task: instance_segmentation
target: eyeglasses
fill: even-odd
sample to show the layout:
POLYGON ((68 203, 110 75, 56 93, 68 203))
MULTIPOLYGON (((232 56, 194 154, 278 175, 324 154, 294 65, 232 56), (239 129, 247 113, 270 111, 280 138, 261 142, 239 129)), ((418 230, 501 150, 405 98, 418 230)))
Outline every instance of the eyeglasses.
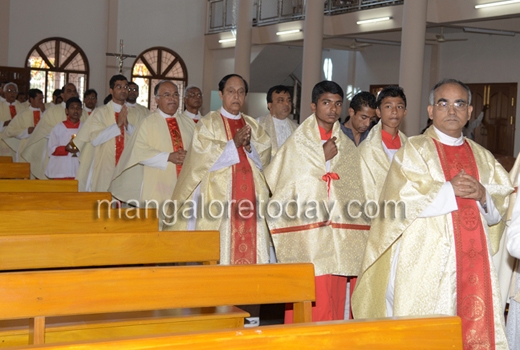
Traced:
POLYGON ((10 93, 14 92, 18 93, 18 91, 16 90, 8 89, 4 92, 9 92, 10 93))
POLYGON ((446 101, 442 101, 435 104, 434 105, 441 111, 448 111, 451 105, 453 105, 454 109, 458 111, 462 111, 466 109, 468 106, 468 104, 466 102, 462 101, 457 101, 451 104, 446 101))
POLYGON ((201 97, 203 96, 202 93, 196 93, 190 92, 189 91, 188 96, 192 98, 195 97, 203 98, 201 97))
POLYGON ((157 95, 157 97, 164 97, 166 99, 177 99, 179 98, 179 94, 180 93, 176 92, 172 94, 168 93, 165 93, 161 95, 157 95))
POLYGON ((128 91, 130 92, 134 91, 132 92, 138 92, 139 88, 135 87, 136 88, 128 88, 128 91))
POLYGON ((124 86, 117 84, 119 85, 115 85, 114 88, 118 90, 123 89, 128 90, 129 86, 128 88, 128 85, 124 85, 124 86))

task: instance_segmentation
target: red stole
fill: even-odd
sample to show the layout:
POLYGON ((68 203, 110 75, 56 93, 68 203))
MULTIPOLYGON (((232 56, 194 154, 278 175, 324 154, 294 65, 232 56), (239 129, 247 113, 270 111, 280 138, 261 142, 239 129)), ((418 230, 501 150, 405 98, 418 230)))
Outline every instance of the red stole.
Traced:
MULTIPOLYGON (((327 183, 328 197, 330 200, 330 193, 331 185, 333 180, 339 180, 340 178, 338 174, 333 172, 328 172, 322 176, 322 180, 326 182, 327 183)), ((332 135, 332 129, 328 132, 323 128, 320 126, 318 126, 320 132, 320 136, 322 141, 326 141, 330 139, 332 135)))
MULTIPOLYGON (((482 348, 489 349, 495 349, 493 305, 487 242, 485 232, 481 222, 480 213, 475 200, 456 197, 459 210, 452 212, 455 241, 457 272, 457 314, 462 320, 462 329, 464 349, 482 348)), ((463 169, 468 174, 478 179, 479 174, 472 150, 467 142, 460 146, 446 146, 434 139, 446 180, 449 181, 463 169)))
POLYGON ((37 110, 33 111, 33 118, 34 126, 35 126, 39 123, 40 119, 40 110, 37 110))
MULTIPOLYGON (((230 219, 231 225, 231 264, 256 264, 257 260, 256 248, 257 236, 257 223, 256 219, 257 211, 255 188, 252 170, 243 146, 237 149, 240 162, 232 166, 232 195, 230 219)), ((229 119, 221 115, 225 127, 227 139, 232 140, 237 131, 246 125, 246 123, 243 117, 237 120, 229 119)))
MULTIPOLYGON (((182 137, 181 134, 176 118, 166 118, 166 120, 171 138, 172 142, 173 150, 175 152, 185 149, 183 147, 182 137)), ((176 164, 176 168, 177 176, 178 176, 182 168, 182 164, 176 164)))
MULTIPOLYGON (((124 125, 120 125, 120 130, 121 134, 120 135, 116 137, 115 144, 115 164, 117 165, 124 149, 125 135, 124 125)), ((118 121, 119 113, 115 111, 115 116, 116 124, 118 121)))
POLYGON ((10 115, 11 115, 11 119, 15 117, 17 113, 15 105, 9 105, 10 115))

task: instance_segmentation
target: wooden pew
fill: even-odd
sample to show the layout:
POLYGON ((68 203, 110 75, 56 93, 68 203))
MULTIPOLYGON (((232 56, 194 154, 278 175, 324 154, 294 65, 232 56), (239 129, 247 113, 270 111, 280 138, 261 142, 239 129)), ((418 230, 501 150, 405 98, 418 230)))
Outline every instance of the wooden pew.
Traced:
POLYGON ((111 193, 107 192, 6 192, 4 193, 0 192, 0 211, 7 210, 28 210, 32 209, 36 210, 51 209, 96 209, 98 204, 98 200, 105 200, 110 201, 112 197, 111 193))
POLYGON ((78 192, 78 184, 77 180, 8 180, 0 179, 0 192, 78 192))
MULTIPOLYGON (((168 231, 166 232, 147 232, 59 234, 0 236, 0 270, 7 271, 38 269, 125 265, 168 263, 188 263, 201 262, 215 265, 219 259, 220 232, 216 231, 168 231)), ((47 324, 47 342, 54 343, 82 339, 101 339, 116 335, 124 336, 141 334, 145 335, 198 330, 237 328, 244 327, 244 318, 250 314, 234 306, 222 306, 210 308, 189 308, 117 313, 107 315, 69 316, 51 318, 47 324)), ((29 343, 29 319, 0 321, 0 347, 25 345, 29 343)))
POLYGON ((423 317, 324 322, 270 326, 264 326, 236 331, 218 331, 168 335, 89 342, 78 342, 74 343, 29 347, 33 349, 62 350, 81 350, 94 349, 113 350, 117 349, 136 350, 170 349, 183 350, 223 349, 240 350, 260 349, 279 350, 293 349, 304 350, 334 350, 338 349, 353 350, 400 350, 404 349, 431 350, 449 349, 458 350, 463 350, 462 342, 461 321, 458 316, 433 316, 428 318, 423 317))
MULTIPOLYGON (((45 329, 48 318, 58 316, 72 316, 170 309, 177 308, 208 307, 224 305, 241 305, 271 303, 294 303, 294 323, 311 321, 312 303, 315 297, 314 282, 314 269, 312 264, 268 264, 264 265, 237 265, 227 266, 217 265, 174 267, 170 266, 59 270, 55 271, 17 272, 0 274, 0 320, 31 318, 30 339, 31 344, 43 344, 45 340, 45 329)), ((113 330, 108 332, 107 337, 112 338, 118 333, 113 330)), ((77 334, 70 337, 75 340, 82 339, 77 334)))
POLYGON ((158 230, 158 221, 156 209, 108 209, 105 204, 100 211, 89 209, 77 209, 61 210, 57 209, 41 210, 20 210, 4 211, 2 217, 2 225, 0 225, 0 235, 30 235, 38 233, 60 234, 65 233, 113 232, 146 232, 158 230))
POLYGON ((0 179, 30 179, 30 163, 2 163, 0 167, 0 179))
POLYGON ((0 163, 12 163, 13 161, 12 157, 10 156, 0 156, 0 163))

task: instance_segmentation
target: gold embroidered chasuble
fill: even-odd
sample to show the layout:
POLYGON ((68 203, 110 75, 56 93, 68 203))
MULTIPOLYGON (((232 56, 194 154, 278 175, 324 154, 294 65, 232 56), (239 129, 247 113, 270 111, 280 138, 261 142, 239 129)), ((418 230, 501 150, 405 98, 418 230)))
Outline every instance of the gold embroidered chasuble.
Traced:
MULTIPOLYGON (((170 134, 166 120, 159 112, 155 112, 144 119, 133 133, 125 149, 115 170, 112 182, 109 189, 113 196, 125 202, 132 200, 138 200, 143 207, 145 200, 157 200, 160 206, 164 201, 171 199, 177 179, 176 165, 169 161, 165 170, 144 165, 139 163, 165 152, 170 153, 174 151, 170 134)), ((184 149, 188 151, 196 124, 190 118, 182 115, 175 115, 180 131, 184 149)))
POLYGON ((334 124, 331 137, 336 137, 337 155, 330 160, 330 171, 326 170, 326 162, 319 130, 314 113, 303 122, 300 126, 285 142, 264 172, 272 194, 269 208, 272 212, 267 217, 268 223, 274 243, 278 261, 283 263, 300 262, 314 262, 316 275, 335 274, 349 276, 357 276, 360 271, 361 262, 368 234, 368 225, 362 214, 362 207, 364 203, 364 192, 360 174, 360 160, 357 148, 341 131, 339 123, 334 124), (340 179, 330 181, 330 197, 327 182, 322 178, 328 173, 336 173, 340 179), (282 210, 279 216, 277 210, 281 206, 282 210), (350 208, 351 216, 348 212, 349 203, 352 203, 350 208), (296 202, 299 208, 296 212, 296 202), (361 218, 354 218, 359 214, 361 218))
MULTIPOLYGON (((31 163, 31 174, 39 179, 48 179, 45 174, 50 155, 47 152, 48 137, 53 128, 58 124, 68 119, 65 112, 65 102, 54 106, 45 111, 30 137, 28 138, 24 148, 19 154, 23 161, 31 163)), ((87 111, 83 110, 82 115, 80 119, 83 126, 88 117, 87 111)))
MULTIPOLYGON (((222 154, 228 141, 225 128, 220 111, 212 111, 204 117, 196 124, 192 142, 176 184, 172 198, 177 204, 175 219, 171 221, 170 225, 165 225, 164 230, 186 230, 188 226, 188 220, 183 217, 183 212, 190 216, 193 211, 193 200, 198 200, 197 216, 195 230, 220 230, 220 264, 230 264, 231 258, 231 221, 227 211, 229 202, 232 197, 232 166, 209 172, 211 168, 222 154), (199 198, 192 198, 197 186, 200 190, 199 198)), ((263 128, 259 126, 255 119, 242 114, 245 121, 251 128, 251 141, 258 153, 264 168, 270 162, 271 145, 269 137, 263 128)), ((257 245, 257 263, 269 263, 269 246, 270 238, 264 216, 260 216, 257 212, 257 245)), ((268 199, 269 193, 262 171, 248 158, 253 176, 257 200, 257 207, 260 212, 264 209, 268 199)))
MULTIPOLYGON (((271 139, 271 146, 272 144, 271 153, 272 158, 276 154, 280 146, 278 142, 275 125, 272 117, 269 113, 268 115, 258 118, 259 125, 263 127, 271 139)), ((288 118, 286 120, 289 124, 291 131, 294 132, 298 128, 298 124, 294 121, 288 118)))
MULTIPOLYGON (((381 121, 373 127, 366 138, 358 147, 361 157, 361 176, 364 183, 367 199, 368 200, 378 201, 382 189, 390 167, 390 162, 387 155, 383 149, 381 131, 382 133, 382 126, 381 121)), ((400 131, 398 135, 400 138, 402 147, 407 142, 407 138, 405 134, 400 131)))
MULTIPOLYGON (((433 201, 446 181, 433 139, 439 140, 436 133, 431 126, 424 134, 409 138, 407 144, 398 151, 394 158, 380 197, 381 201, 403 201, 406 211, 404 219, 401 211, 397 211, 397 218, 379 216, 373 220, 362 266, 362 272, 358 280, 352 301, 354 318, 369 318, 386 317, 385 295, 389 279, 392 258, 399 243, 399 251, 394 285, 393 308, 393 316, 444 314, 455 315, 457 311, 456 300, 456 275, 457 269, 452 214, 423 218, 418 217, 433 201)), ((467 140, 473 153, 478 170, 480 181, 490 195, 499 213, 504 217, 508 204, 508 195, 513 191, 507 173, 495 159, 492 154, 471 140, 467 140)), ((507 349, 503 325, 499 288, 493 264, 491 262, 491 275, 495 330, 496 349, 507 349)), ((497 251, 505 222, 505 218, 498 224, 489 227, 481 215, 483 226, 487 236, 488 260, 497 251)))
MULTIPOLYGON (((104 130, 108 127, 116 123, 115 111, 112 102, 95 109, 82 126, 74 142, 80 150, 80 154, 79 159, 80 163, 76 178, 78 182, 79 191, 86 191, 88 185, 89 173, 91 177, 91 191, 96 192, 103 192, 108 191, 116 166, 116 138, 111 139, 95 147, 90 143, 104 130)), ((127 117, 128 123, 136 127, 144 118, 138 115, 133 108, 128 108, 128 113, 127 117)), ((126 149, 131 137, 125 128, 124 144, 126 149)))

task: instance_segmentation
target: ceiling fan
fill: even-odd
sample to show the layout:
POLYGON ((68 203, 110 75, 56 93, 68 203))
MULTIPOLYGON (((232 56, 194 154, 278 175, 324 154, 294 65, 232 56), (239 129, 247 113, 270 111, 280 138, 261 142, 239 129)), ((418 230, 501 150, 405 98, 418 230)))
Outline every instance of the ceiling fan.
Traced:
POLYGON ((443 27, 441 27, 440 32, 440 34, 437 34, 435 35, 435 39, 426 39, 426 41, 436 43, 440 43, 456 41, 465 41, 469 40, 466 38, 462 38, 446 39, 443 33, 443 27))

